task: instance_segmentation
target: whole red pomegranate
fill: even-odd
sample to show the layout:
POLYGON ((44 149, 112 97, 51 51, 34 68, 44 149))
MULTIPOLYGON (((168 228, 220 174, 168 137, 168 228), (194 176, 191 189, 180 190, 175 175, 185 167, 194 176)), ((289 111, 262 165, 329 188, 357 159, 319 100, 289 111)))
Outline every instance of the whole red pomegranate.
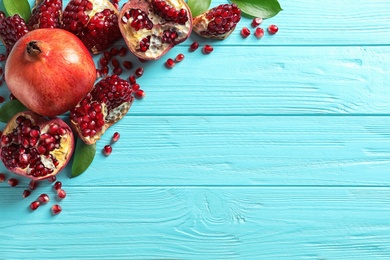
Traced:
POLYGON ((5 77, 7 85, 12 94, 29 109, 41 115, 50 117, 59 115, 70 110, 91 90, 96 79, 96 68, 90 53, 81 41, 73 34, 62 29, 37 29, 28 33, 18 40, 12 49, 8 57, 5 68, 5 77))
POLYGON ((74 135, 70 128, 65 122, 58 118, 48 119, 37 114, 31 111, 26 111, 17 114, 9 121, 2 133, 0 143, 0 158, 9 171, 35 180, 41 180, 49 178, 60 172, 68 163, 72 155, 74 148, 74 135))
POLYGON ((176 45, 186 40, 190 35, 192 28, 192 17, 191 12, 184 0, 151 0, 147 1, 129 0, 122 8, 119 15, 119 27, 125 41, 131 52, 141 59, 148 60, 154 60, 161 57, 176 45))

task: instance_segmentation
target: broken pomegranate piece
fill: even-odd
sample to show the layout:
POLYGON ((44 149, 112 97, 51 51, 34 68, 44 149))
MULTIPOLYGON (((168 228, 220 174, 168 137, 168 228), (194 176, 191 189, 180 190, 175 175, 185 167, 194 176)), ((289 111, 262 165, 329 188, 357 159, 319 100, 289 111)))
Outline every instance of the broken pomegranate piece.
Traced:
POLYGON ((25 20, 17 14, 14 15, 9 17, 6 17, 4 13, 0 11, 0 39, 3 43, 6 48, 7 54, 8 55, 15 44, 19 39, 29 31, 27 26, 25 20))
POLYGON ((119 26, 124 39, 131 52, 141 59, 146 60, 153 60, 158 59, 175 46, 186 40, 190 35, 192 28, 192 19, 191 12, 184 0, 152 0, 146 1, 130 0, 123 6, 119 15, 119 26))
POLYGON ((205 38, 220 39, 225 39, 233 32, 241 18, 241 11, 236 4, 222 4, 217 6, 194 18, 193 23, 193 30, 199 35, 205 38))
POLYGON ((121 33, 118 26, 118 11, 113 4, 106 0, 71 0, 64 9, 63 16, 63 29, 68 30, 78 36, 90 51, 94 54, 102 52, 122 37, 121 33))
POLYGON ((58 118, 48 119, 30 111, 26 111, 17 114, 9 121, 2 134, 0 144, 0 158, 9 171, 35 180, 41 180, 53 177, 58 173, 66 166, 72 155, 74 148, 74 137, 71 129, 65 122, 58 118))
POLYGON ((60 28, 62 23, 62 0, 36 0, 33 9, 32 7, 31 15, 28 22, 28 28, 31 30, 41 28, 60 28))
POLYGON ((71 126, 82 140, 88 145, 96 143, 108 128, 122 118, 129 110, 134 99, 132 95, 133 91, 128 81, 122 79, 116 75, 106 77, 101 80, 94 86, 93 90, 84 97, 75 108, 70 111, 71 126))

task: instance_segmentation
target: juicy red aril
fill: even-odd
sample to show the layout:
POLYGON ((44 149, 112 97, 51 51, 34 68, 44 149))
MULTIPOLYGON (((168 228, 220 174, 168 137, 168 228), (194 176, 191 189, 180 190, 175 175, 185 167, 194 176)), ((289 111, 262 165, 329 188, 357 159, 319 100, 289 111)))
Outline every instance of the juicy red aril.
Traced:
POLYGON ((121 47, 118 52, 118 54, 121 58, 122 57, 126 56, 128 49, 125 47, 121 47))
POLYGON ((51 207, 52 214, 56 215, 60 213, 61 213, 62 209, 60 205, 56 204, 51 207))
POLYGON ((114 68, 119 67, 120 67, 120 63, 119 63, 118 59, 114 58, 112 58, 111 63, 112 64, 114 68))
POLYGON ((59 189, 58 191, 57 189, 57 194, 58 198, 63 199, 66 197, 66 193, 63 189, 59 189))
POLYGON ((110 54, 111 56, 115 56, 118 55, 119 50, 115 47, 112 47, 110 50, 110 54))
POLYGON ((35 190, 37 188, 38 182, 34 180, 32 180, 30 181, 28 186, 30 190, 35 190))
POLYGON ((195 41, 196 42, 193 42, 190 46, 190 51, 194 51, 198 49, 199 45, 199 43, 195 41))
POLYGON ((3 183, 5 181, 6 177, 4 173, 0 173, 0 183, 3 183))
POLYGON ((14 187, 18 185, 19 181, 18 180, 14 178, 10 178, 8 181, 8 184, 12 187, 14 187))
POLYGON ((121 75, 123 71, 124 70, 120 67, 115 67, 113 70, 113 74, 116 75, 121 75))
POLYGON ((17 41, 24 35, 29 31, 26 24, 25 20, 22 18, 17 14, 14 15, 6 18, 2 16, 0 16, 0 37, 2 40, 5 46, 6 46, 7 54, 9 54, 12 48, 16 42, 17 41))
POLYGON ((241 31, 241 35, 243 38, 247 38, 250 34, 251 33, 249 29, 250 28, 244 27, 243 27, 241 31))
POLYGON ((30 209, 34 211, 35 210, 40 206, 40 202, 39 201, 35 201, 31 203, 29 207, 30 209))
POLYGON ((52 183, 56 181, 56 176, 53 176, 47 179, 48 181, 48 182, 52 183))
POLYGON ((122 22, 125 23, 131 22, 130 26, 136 30, 137 32, 141 29, 145 29, 150 30, 153 28, 153 24, 146 13, 139 9, 132 9, 125 13, 125 14, 122 18, 122 22))
MULTIPOLYGON (((0 96, 0 103, 3 103, 5 100, 6 99, 2 96, 0 96)), ((0 82, 1 83, 2 83, 1 79, 0 82)), ((1 85, 1 84, 0 83, 0 85, 1 85)))
POLYGON ((105 156, 109 156, 112 152, 112 146, 110 145, 105 145, 103 149, 103 153, 105 156))
POLYGON ((132 69, 133 65, 131 61, 123 61, 123 63, 122 63, 125 69, 126 68, 128 70, 132 69))
MULTIPOLYGON (((5 54, 0 54, 0 62, 1 62, 5 61, 7 57, 6 56, 5 54)), ((1 20, 1 19, 0 18, 0 20, 1 20)))
POLYGON ((175 64, 175 62, 172 58, 168 58, 165 64, 166 67, 169 68, 173 68, 175 64))
POLYGON ((202 50, 204 54, 209 54, 214 50, 212 46, 210 45, 205 45, 202 50))
POLYGON ((169 22, 173 22, 184 25, 188 20, 188 17, 187 10, 183 9, 177 10, 175 8, 168 5, 167 2, 160 0, 152 0, 153 7, 156 14, 157 14, 161 17, 166 21, 169 22))
POLYGON ((49 196, 46 194, 41 194, 38 198, 38 200, 39 202, 44 204, 49 202, 50 200, 49 196))
POLYGON ((139 90, 140 89, 140 85, 136 83, 132 85, 131 86, 132 90, 135 91, 139 90))
POLYGON ((181 53, 177 55, 175 59, 176 62, 180 62, 184 60, 185 57, 183 53, 182 55, 181 53))
POLYGON ((135 76, 131 75, 133 76, 129 76, 129 81, 131 85, 135 84, 136 83, 136 79, 135 76))
POLYGON ((141 77, 143 75, 144 71, 145 70, 141 67, 140 67, 136 69, 134 74, 138 77, 141 77))
POLYGON ((260 25, 262 23, 263 19, 259 17, 255 17, 257 18, 253 18, 252 23, 251 22, 252 27, 256 27, 260 25))
POLYGON ((278 26, 277 26, 273 24, 271 25, 269 25, 268 28, 268 33, 271 34, 276 34, 278 31, 278 26))
POLYGON ((264 35, 264 30, 261 28, 259 27, 255 29, 255 34, 254 32, 255 37, 259 38, 258 39, 263 37, 264 35))
POLYGON ((55 185, 53 186, 55 190, 57 190, 61 189, 62 185, 63 184, 59 181, 57 181, 53 184, 55 185))
POLYGON ((112 137, 112 141, 115 142, 117 142, 119 140, 120 136, 121 135, 117 132, 115 132, 112 137))
POLYGON ((135 90, 134 96, 135 94, 135 98, 140 99, 142 99, 146 95, 144 91, 140 89, 139 88, 136 92, 135 90))
POLYGON ((36 1, 35 5, 32 10, 30 18, 28 22, 28 26, 30 30, 41 28, 58 28, 61 26, 62 4, 62 0, 42 0, 40 1, 36 1))
POLYGON ((24 199, 25 198, 27 197, 30 196, 31 192, 31 191, 32 190, 24 190, 22 195, 24 199))

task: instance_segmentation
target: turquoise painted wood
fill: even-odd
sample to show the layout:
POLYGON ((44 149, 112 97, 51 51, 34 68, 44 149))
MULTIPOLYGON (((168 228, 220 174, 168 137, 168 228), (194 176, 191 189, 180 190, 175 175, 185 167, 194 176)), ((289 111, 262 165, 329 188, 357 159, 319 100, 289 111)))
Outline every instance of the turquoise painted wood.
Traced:
MULTIPOLYGON (((265 35, 260 41, 253 36, 242 40, 238 29, 250 25, 250 19, 243 18, 236 31, 225 41, 208 41, 192 35, 190 39, 172 50, 166 57, 173 57, 179 53, 185 53, 186 59, 169 71, 164 66, 165 58, 153 62, 141 63, 128 56, 136 65, 145 67, 145 75, 138 80, 147 95, 144 99, 135 101, 128 115, 106 133, 97 145, 97 154, 91 167, 80 177, 69 179, 69 166, 58 176, 69 196, 61 202, 56 201, 50 183, 44 182, 27 199, 22 199, 22 193, 29 181, 21 178, 18 187, 12 188, 0 182, 0 259, 257 259, 390 259, 390 72, 390 2, 386 0, 324 1, 316 2, 305 0, 289 1, 279 0, 284 10, 277 16, 262 23, 264 28, 274 22, 281 30, 274 36, 265 35), (193 40, 214 45, 215 51, 207 56, 198 51, 190 54, 188 47, 193 40), (52 201, 35 212, 29 212, 28 205, 41 193, 52 195, 52 201), (107 158, 100 153, 115 131, 121 132, 121 139, 113 145, 114 152, 107 158), (53 217, 49 210, 51 204, 59 202, 64 212, 53 217)), ((8 97, 9 90, 4 84, 0 89, 0 96, 8 97)), ((222 0, 213 0, 212 5, 227 3, 222 0)), ((11 176, 1 164, 0 171, 11 176)))

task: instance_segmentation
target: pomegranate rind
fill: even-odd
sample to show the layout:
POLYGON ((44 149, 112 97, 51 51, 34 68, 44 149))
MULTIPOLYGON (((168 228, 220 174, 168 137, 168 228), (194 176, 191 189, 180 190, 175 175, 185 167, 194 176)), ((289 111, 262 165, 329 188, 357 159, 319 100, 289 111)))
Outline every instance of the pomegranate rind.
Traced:
MULTIPOLYGON (((53 172, 48 174, 44 176, 34 176, 29 173, 30 167, 23 168, 17 167, 9 167, 7 163, 4 161, 5 159, 3 155, 3 148, 10 144, 5 145, 3 142, 0 142, 0 159, 4 164, 10 172, 25 177, 38 181, 47 179, 52 177, 58 174, 67 165, 71 158, 73 153, 75 144, 74 141, 74 136, 72 131, 70 127, 62 120, 58 118, 54 118, 50 119, 41 116, 31 111, 25 111, 16 114, 8 123, 4 129, 2 136, 5 136, 11 133, 16 128, 17 124, 17 117, 22 116, 27 119, 31 120, 32 124, 40 127, 41 134, 47 132, 52 124, 56 124, 64 129, 65 129, 65 134, 60 135, 60 140, 59 147, 50 152, 49 154, 54 156, 58 162, 58 166, 55 166, 46 159, 43 159, 44 155, 40 155, 42 160, 46 160, 45 166, 52 167, 53 172)), ((14 141, 11 143, 15 143, 14 141)))
POLYGON ((62 114, 73 108, 93 87, 96 77, 96 66, 89 51, 80 40, 73 34, 65 30, 57 28, 44 28, 31 31, 18 40, 8 57, 5 69, 5 79, 10 92, 25 106, 29 109, 43 116, 54 117, 62 114), (34 56, 27 54, 28 50, 26 47, 30 42, 36 42, 42 52, 34 56))
POLYGON ((212 39, 223 40, 227 38, 235 29, 237 24, 241 18, 241 10, 234 4, 223 4, 216 7, 212 8, 208 10, 204 13, 197 16, 193 19, 193 31, 202 37, 212 39), (215 15, 217 9, 224 10, 227 12, 232 12, 231 8, 236 12, 235 17, 230 16, 225 18, 221 16, 221 11, 219 15, 215 15), (220 31, 219 29, 211 30, 210 27, 216 27, 218 22, 221 29, 223 23, 229 29, 223 28, 220 31), (213 23, 213 26, 209 25, 213 23))
POLYGON ((187 11, 188 20, 183 24, 178 24, 172 21, 168 21, 156 14, 150 14, 149 10, 153 10, 152 0, 147 1, 129 0, 122 8, 119 14, 119 27, 126 44, 131 52, 140 59, 147 60, 155 60, 160 58, 168 52, 175 46, 185 41, 190 35, 192 31, 193 24, 191 11, 185 1, 181 0, 165 0, 166 4, 178 10, 183 9, 187 11), (127 19, 125 15, 130 9, 138 9, 148 14, 149 19, 153 24, 153 28, 151 29, 142 28, 137 31, 130 25, 133 18, 127 19), (165 43, 161 40, 164 31, 168 30, 178 34, 178 36, 172 43, 165 43), (140 51, 140 44, 141 40, 146 38, 150 36, 150 42, 154 45, 146 51, 140 51))

